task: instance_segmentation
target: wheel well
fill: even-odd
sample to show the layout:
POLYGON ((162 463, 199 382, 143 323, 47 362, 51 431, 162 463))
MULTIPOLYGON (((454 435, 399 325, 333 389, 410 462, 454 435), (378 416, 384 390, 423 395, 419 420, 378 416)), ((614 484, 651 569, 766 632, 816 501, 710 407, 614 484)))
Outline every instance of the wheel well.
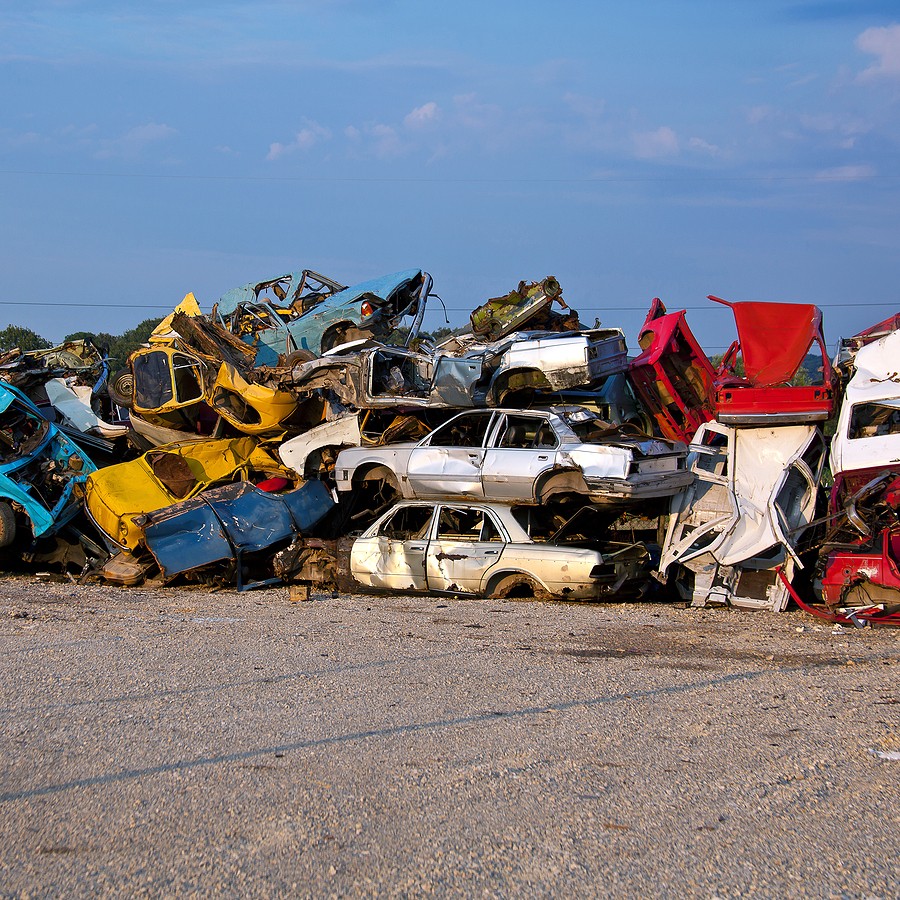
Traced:
POLYGON ((565 469, 552 471, 543 476, 535 486, 535 500, 540 503, 545 503, 549 497, 555 494, 571 492, 585 494, 589 493, 583 474, 579 469, 565 469))
POLYGON ((507 598, 536 598, 547 593, 533 576, 523 572, 513 571, 508 571, 492 576, 487 586, 486 593, 488 597, 507 598))
POLYGON ((379 478, 395 482, 397 481, 395 473, 388 467, 383 464, 377 463, 371 463, 362 466, 357 469, 352 479, 354 483, 364 481, 378 480, 379 478))
POLYGON ((347 332, 357 327, 350 320, 342 322, 336 322, 332 325, 329 325, 322 334, 322 339, 319 343, 323 353, 325 353, 343 342, 343 335, 347 332))
POLYGON ((548 390, 552 387, 541 369, 525 368, 500 371, 493 379, 489 392, 497 405, 502 405, 503 396, 523 391, 548 390))

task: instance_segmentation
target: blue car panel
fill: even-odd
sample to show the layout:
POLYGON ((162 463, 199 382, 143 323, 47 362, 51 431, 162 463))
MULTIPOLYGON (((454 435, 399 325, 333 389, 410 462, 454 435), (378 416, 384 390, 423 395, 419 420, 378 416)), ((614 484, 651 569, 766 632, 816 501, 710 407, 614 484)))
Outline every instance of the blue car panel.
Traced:
POLYGON ((195 497, 147 515, 144 533, 145 542, 166 578, 212 563, 239 558, 242 553, 260 551, 309 529, 327 514, 335 504, 330 492, 321 481, 307 481, 301 487, 283 494, 266 493, 248 482, 240 482, 209 490, 195 497))

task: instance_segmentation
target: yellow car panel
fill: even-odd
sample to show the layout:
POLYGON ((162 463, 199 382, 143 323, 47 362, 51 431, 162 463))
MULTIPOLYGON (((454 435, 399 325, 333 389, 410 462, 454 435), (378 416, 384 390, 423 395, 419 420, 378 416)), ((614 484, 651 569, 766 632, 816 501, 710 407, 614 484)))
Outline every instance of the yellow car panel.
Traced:
POLYGON ((143 527, 133 522, 134 518, 191 497, 216 484, 246 479, 251 472, 263 475, 282 475, 291 479, 293 475, 252 437, 167 444, 148 452, 138 459, 104 468, 88 476, 85 482, 85 509, 98 528, 120 547, 134 551, 142 539, 143 527))
POLYGON ((242 432, 253 435, 282 433, 285 429, 284 422, 296 412, 299 400, 293 394, 246 381, 233 366, 223 362, 219 369, 209 405, 221 416, 242 432))

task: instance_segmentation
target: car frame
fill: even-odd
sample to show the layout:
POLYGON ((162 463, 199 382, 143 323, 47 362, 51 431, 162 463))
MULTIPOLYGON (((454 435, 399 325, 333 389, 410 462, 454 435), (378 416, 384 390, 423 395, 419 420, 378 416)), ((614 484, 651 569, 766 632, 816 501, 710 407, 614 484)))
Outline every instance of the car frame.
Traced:
POLYGON ((604 600, 624 591, 639 593, 638 585, 645 583, 650 556, 643 544, 602 544, 595 537, 586 541, 577 526, 571 526, 576 535, 572 544, 562 542, 577 515, 571 517, 547 540, 535 541, 517 518, 515 509, 506 505, 445 500, 441 501, 402 501, 385 513, 354 541, 350 551, 350 573, 358 583, 369 589, 394 591, 463 594, 497 597, 580 600, 604 600))
POLYGON ((23 392, 11 385, 0 383, 0 547, 10 546, 21 531, 21 523, 27 520, 34 538, 51 537, 72 520, 81 510, 81 500, 77 488, 83 477, 97 471, 94 462, 55 425, 47 420, 23 392))
POLYGON ((338 345, 362 337, 389 335, 406 315, 415 315, 418 327, 432 286, 432 276, 420 269, 408 269, 343 288, 326 278, 327 285, 340 287, 315 296, 314 302, 302 303, 299 308, 276 305, 272 300, 260 295, 264 287, 277 283, 278 279, 228 291, 213 307, 212 316, 215 321, 256 349, 255 366, 274 366, 304 354, 306 359, 316 357, 338 345))
POLYGON ((671 496, 691 483, 694 477, 685 467, 686 445, 612 427, 589 410, 571 406, 524 410, 517 409, 473 410, 457 414, 417 442, 390 444, 383 447, 359 447, 342 450, 335 464, 336 489, 345 495, 369 481, 384 483, 404 499, 463 497, 510 503, 540 504, 556 494, 579 493, 596 503, 619 504, 629 501, 671 496), (578 428, 597 440, 583 440, 573 429, 578 428))

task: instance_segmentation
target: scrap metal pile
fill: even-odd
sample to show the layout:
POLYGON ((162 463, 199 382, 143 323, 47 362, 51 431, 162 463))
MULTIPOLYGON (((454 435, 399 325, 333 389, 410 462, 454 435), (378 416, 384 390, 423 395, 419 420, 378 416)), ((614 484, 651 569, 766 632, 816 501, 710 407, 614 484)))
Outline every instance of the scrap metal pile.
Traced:
POLYGON ((421 330, 432 276, 415 268, 349 287, 306 269, 226 292, 206 315, 191 293, 114 375, 104 354, 86 340, 35 353, 8 352, 0 362, 0 544, 6 565, 51 565, 121 585, 181 579, 245 587, 294 582, 332 588, 579 600, 680 599, 695 604, 783 610, 791 598, 811 612, 838 621, 898 623, 900 610, 900 315, 844 341, 833 364, 826 351, 820 310, 807 304, 712 301, 731 307, 739 337, 715 366, 678 313, 653 300, 631 359, 621 329, 583 326, 553 277, 527 283, 474 309, 468 325, 435 342, 421 330))

